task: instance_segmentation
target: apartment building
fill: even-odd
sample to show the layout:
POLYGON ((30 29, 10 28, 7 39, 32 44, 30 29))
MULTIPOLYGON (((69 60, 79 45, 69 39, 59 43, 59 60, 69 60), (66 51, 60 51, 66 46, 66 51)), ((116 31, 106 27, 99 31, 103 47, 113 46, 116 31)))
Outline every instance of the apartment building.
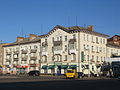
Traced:
POLYGON ((4 46, 4 65, 7 66, 3 69, 5 70, 4 72, 10 73, 12 70, 12 73, 21 72, 28 72, 30 70, 39 70, 39 64, 40 66, 39 62, 40 58, 39 56, 40 50, 39 46, 40 48, 40 38, 37 36, 33 34, 29 34, 31 35, 27 38, 19 37, 17 37, 17 41, 8 45, 4 46))
MULTIPOLYGON (((107 50, 109 46, 108 47, 106 46, 107 42, 108 35, 103 34, 101 33, 95 32, 93 26, 89 26, 86 28, 81 27, 77 26, 69 27, 65 27, 57 25, 47 34, 39 36, 38 36, 31 34, 30 35, 28 38, 18 37, 16 42, 9 45, 4 46, 4 65, 6 65, 6 69, 5 70, 9 71, 13 71, 20 72, 25 71, 27 72, 31 70, 39 70, 44 74, 64 74, 67 68, 73 68, 77 70, 78 72, 82 72, 85 74, 89 74, 91 73, 96 74, 100 72, 100 67, 103 63, 107 55, 108 57, 106 50, 107 50)), ((118 54, 120 53, 118 48, 118 54)))
POLYGON ((114 35, 114 36, 110 38, 107 40, 109 44, 113 44, 118 45, 120 46, 120 36, 118 35, 114 35))
POLYGON ((46 35, 42 37, 41 38, 41 44, 43 40, 45 43, 46 41, 46 54, 44 55, 43 53, 42 58, 42 59, 44 63, 41 62, 41 73, 61 73, 63 74, 65 72, 66 68, 76 68, 78 72, 83 72, 86 74, 90 73, 88 72, 97 73, 100 69, 98 71, 98 69, 103 62, 106 56, 106 49, 107 39, 108 35, 103 34, 96 32, 93 30, 93 26, 88 26, 88 28, 78 27, 79 26, 65 28, 65 27, 60 26, 56 26, 55 28, 46 35))
POLYGON ((107 50, 106 54, 107 56, 106 57, 108 58, 114 56, 120 56, 120 36, 118 35, 114 35, 113 37, 109 38, 108 38, 107 43, 106 47, 107 45, 107 50))

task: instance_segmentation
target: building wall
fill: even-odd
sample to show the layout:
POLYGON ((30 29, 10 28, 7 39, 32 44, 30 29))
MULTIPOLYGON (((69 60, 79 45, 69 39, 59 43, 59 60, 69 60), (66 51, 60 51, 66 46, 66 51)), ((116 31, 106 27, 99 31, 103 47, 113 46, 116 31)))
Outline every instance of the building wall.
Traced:
POLYGON ((105 57, 112 57, 110 56, 115 55, 120 56, 120 47, 118 47, 111 45, 113 46, 110 45, 108 46, 107 47, 106 54, 107 56, 105 57))
MULTIPOLYGON (((40 38, 41 40, 41 42, 31 43, 29 43, 4 47, 4 65, 6 65, 7 66, 5 70, 9 70, 17 66, 25 66, 25 65, 29 66, 27 69, 27 71, 34 70, 32 69, 40 70, 42 74, 46 72, 45 69, 41 68, 45 65, 47 65, 49 67, 51 65, 55 65, 54 71, 53 69, 49 69, 48 68, 47 73, 57 73, 58 71, 59 66, 66 65, 70 66, 71 65, 76 65, 77 67, 77 71, 82 72, 86 73, 84 74, 88 74, 91 72, 95 74, 98 74, 96 73, 100 72, 100 68, 98 66, 103 64, 105 57, 110 57, 111 55, 108 49, 114 49, 113 51, 117 50, 119 56, 120 54, 120 50, 115 47, 110 47, 106 46, 107 42, 107 37, 102 36, 99 35, 86 32, 78 32, 68 33, 58 28, 58 29, 49 35, 40 38), (32 54, 31 53, 31 49, 37 49, 36 53, 32 54), (28 51, 23 56, 22 51, 23 50, 28 51), (17 55, 14 55, 17 50, 15 49, 18 49, 18 58, 17 55), (28 58, 25 60, 21 59, 25 57, 28 58), (31 55, 35 57, 32 58, 31 59, 31 55), (34 60, 32 59, 34 58, 34 60), (89 68, 91 69, 88 69, 89 68)), ((63 74, 65 73, 65 69, 61 69, 61 73, 63 74)))

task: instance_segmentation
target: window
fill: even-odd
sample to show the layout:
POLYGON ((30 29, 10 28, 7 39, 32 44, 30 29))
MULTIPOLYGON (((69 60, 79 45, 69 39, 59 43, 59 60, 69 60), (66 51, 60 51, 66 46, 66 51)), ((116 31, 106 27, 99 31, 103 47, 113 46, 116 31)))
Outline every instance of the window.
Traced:
POLYGON ((67 61, 67 55, 65 55, 65 61, 67 61))
POLYGON ((77 55, 73 54, 73 60, 76 60, 76 56, 77 55))
POLYGON ((105 53, 105 48, 103 48, 103 53, 105 53))
POLYGON ((101 56, 101 62, 103 60, 101 56))
POLYGON ((93 40, 93 36, 91 36, 91 41, 94 42, 93 40))
POLYGON ((105 44, 105 39, 103 39, 103 44, 105 44))
POLYGON ((101 44, 102 42, 102 37, 100 40, 101 44))
POLYGON ((92 59, 94 62, 94 56, 92 54, 92 59))
POLYGON ((59 61, 59 56, 57 56, 57 61, 59 61))
POLYGON ((87 45, 87 50, 89 50, 89 45, 87 45))
POLYGON ((73 39, 76 39, 76 35, 74 33, 73 35, 73 39))
POLYGON ((83 35, 84 38, 84 42, 86 40, 85 37, 85 33, 84 36, 83 35))
POLYGON ((96 58, 98 62, 99 57, 97 56, 96 58))
POLYGON ((37 49, 38 48, 37 45, 34 45, 34 48, 37 49))
POLYGON ((94 50, 94 46, 91 47, 93 53, 94 50))
POLYGON ((75 47, 76 49, 75 44, 69 44, 69 49, 75 49, 75 47))
POLYGON ((62 36, 60 36, 60 41, 62 41, 62 36))
POLYGON ((97 53, 98 51, 98 47, 96 47, 97 53))
POLYGON ((54 41, 54 37, 53 36, 52 41, 54 41))
POLYGON ((67 51, 67 45, 65 45, 65 51, 67 51))
POLYGON ((31 45, 30 48, 31 50, 31 45))
POLYGON ((47 39, 45 39, 45 42, 47 42, 47 39))
POLYGON ((89 62, 89 55, 87 55, 87 59, 89 62))
POLYGON ((98 41, 98 37, 96 37, 96 43, 100 43, 98 41))
POLYGON ((57 37, 57 41, 59 41, 59 37, 57 37))
POLYGON ((65 36, 65 41, 67 41, 67 36, 65 36))
POLYGON ((86 50, 85 43, 84 45, 84 50, 86 50))
POLYGON ((87 35, 87 41, 89 41, 89 35, 87 35))
POLYGON ((100 47, 100 52, 102 52, 102 47, 100 47))

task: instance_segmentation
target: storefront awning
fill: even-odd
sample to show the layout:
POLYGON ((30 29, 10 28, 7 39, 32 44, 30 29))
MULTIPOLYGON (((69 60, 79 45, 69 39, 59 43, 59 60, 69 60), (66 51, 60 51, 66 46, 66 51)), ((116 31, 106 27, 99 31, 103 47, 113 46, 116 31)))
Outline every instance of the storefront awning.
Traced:
POLYGON ((68 65, 62 65, 61 68, 63 69, 67 69, 68 67, 68 65))
POLYGON ((76 69, 77 67, 77 65, 71 65, 70 64, 69 69, 76 69))
POLYGON ((47 65, 43 65, 42 68, 43 69, 47 69, 48 66, 47 65))
POLYGON ((50 65, 49 64, 48 69, 54 69, 55 67, 55 65, 50 65))

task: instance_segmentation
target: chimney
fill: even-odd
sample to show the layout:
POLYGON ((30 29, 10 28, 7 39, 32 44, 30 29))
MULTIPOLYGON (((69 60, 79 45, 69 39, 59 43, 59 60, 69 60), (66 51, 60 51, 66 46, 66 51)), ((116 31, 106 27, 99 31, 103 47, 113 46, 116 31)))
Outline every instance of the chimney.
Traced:
POLYGON ((91 25, 90 25, 86 28, 90 31, 94 31, 93 28, 95 28, 91 25))
POLYGON ((34 34, 30 34, 29 37, 30 40, 32 40, 36 38, 38 36, 34 34))
POLYGON ((25 39, 23 38, 25 37, 17 37, 17 42, 19 42, 25 39))

